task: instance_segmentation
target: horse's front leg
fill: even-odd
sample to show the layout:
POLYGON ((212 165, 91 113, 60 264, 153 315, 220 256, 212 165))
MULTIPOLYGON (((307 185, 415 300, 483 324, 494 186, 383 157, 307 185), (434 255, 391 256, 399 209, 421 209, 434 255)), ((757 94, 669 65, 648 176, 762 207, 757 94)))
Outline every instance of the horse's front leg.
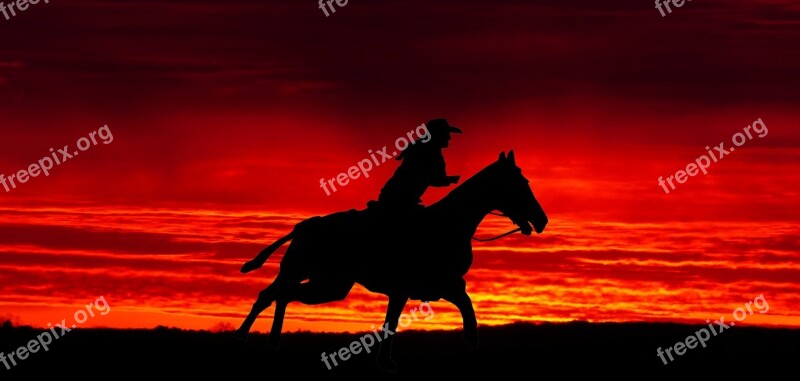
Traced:
POLYGON ((471 300, 466 291, 462 291, 450 295, 446 295, 444 299, 455 305, 459 310, 462 316, 465 343, 474 349, 478 349, 479 341, 477 326, 477 321, 471 300))
POLYGON ((399 318, 408 300, 408 296, 391 295, 389 301, 385 321, 381 331, 382 340, 380 340, 380 346, 378 354, 378 365, 381 370, 395 372, 396 370, 396 365, 391 358, 392 346, 395 334, 397 329, 399 318))

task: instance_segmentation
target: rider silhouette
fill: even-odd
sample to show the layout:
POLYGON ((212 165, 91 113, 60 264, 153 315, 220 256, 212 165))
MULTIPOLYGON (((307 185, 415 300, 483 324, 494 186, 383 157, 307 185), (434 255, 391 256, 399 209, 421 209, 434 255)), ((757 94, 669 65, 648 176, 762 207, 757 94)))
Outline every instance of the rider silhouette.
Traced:
POLYGON ((396 159, 403 161, 393 175, 387 182, 379 194, 378 206, 394 209, 413 208, 411 209, 421 208, 421 197, 429 186, 444 187, 455 184, 459 181, 460 176, 448 176, 445 167, 445 162, 442 149, 448 147, 452 132, 457 133, 463 132, 459 129, 450 125, 446 119, 434 119, 425 124, 431 136, 431 140, 425 143, 418 141, 402 152, 396 159))

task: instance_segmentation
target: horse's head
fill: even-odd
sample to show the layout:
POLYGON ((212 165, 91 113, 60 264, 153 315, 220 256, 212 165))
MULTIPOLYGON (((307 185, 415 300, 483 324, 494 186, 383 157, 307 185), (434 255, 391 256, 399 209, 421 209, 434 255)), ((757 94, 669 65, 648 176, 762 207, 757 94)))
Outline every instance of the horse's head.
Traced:
POLYGON ((498 178, 494 178, 498 184, 494 198, 495 208, 511 219, 514 224, 518 225, 524 235, 531 235, 533 228, 538 233, 542 233, 548 221, 547 217, 542 208, 534 196, 527 179, 522 175, 521 170, 516 164, 513 149, 507 156, 502 152, 497 163, 496 162, 498 178))

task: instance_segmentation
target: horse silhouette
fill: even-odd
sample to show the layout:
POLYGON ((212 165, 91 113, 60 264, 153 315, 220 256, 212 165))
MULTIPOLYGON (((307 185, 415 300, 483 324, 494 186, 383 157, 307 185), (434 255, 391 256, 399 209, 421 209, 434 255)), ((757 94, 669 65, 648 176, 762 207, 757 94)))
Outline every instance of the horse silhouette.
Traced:
MULTIPOLYGON (((253 259, 243 265, 241 271, 245 273, 260 268, 270 255, 286 242, 292 240, 282 260, 277 278, 260 293, 249 314, 235 334, 245 339, 259 314, 275 301, 276 309, 269 340, 271 345, 278 345, 287 303, 297 301, 308 305, 344 300, 356 282, 370 291, 387 295, 389 299, 383 330, 395 332, 402 312, 408 299, 426 301, 444 299, 454 304, 462 315, 464 341, 475 349, 478 344, 477 321, 471 300, 466 291, 465 276, 473 261, 471 239, 485 216, 495 210, 507 217, 526 235, 544 230, 548 220, 510 151, 507 157, 503 152, 497 161, 487 166, 433 205, 396 217, 369 208, 361 211, 352 210, 308 219, 298 223, 290 233, 266 248, 253 259)), ((378 364, 383 369, 393 370, 395 365, 391 358, 392 335, 384 335, 378 354, 378 364)))

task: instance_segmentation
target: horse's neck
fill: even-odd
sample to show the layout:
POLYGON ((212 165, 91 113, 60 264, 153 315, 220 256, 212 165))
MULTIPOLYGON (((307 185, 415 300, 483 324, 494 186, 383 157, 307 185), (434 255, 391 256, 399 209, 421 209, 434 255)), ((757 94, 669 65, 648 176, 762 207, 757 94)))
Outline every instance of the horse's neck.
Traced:
POLYGON ((451 192, 444 198, 430 207, 430 208, 438 211, 442 217, 441 221, 451 228, 455 228, 460 232, 469 233, 470 238, 474 235, 478 226, 484 218, 492 209, 488 200, 481 196, 479 189, 481 183, 475 179, 471 179, 466 182, 451 192))

